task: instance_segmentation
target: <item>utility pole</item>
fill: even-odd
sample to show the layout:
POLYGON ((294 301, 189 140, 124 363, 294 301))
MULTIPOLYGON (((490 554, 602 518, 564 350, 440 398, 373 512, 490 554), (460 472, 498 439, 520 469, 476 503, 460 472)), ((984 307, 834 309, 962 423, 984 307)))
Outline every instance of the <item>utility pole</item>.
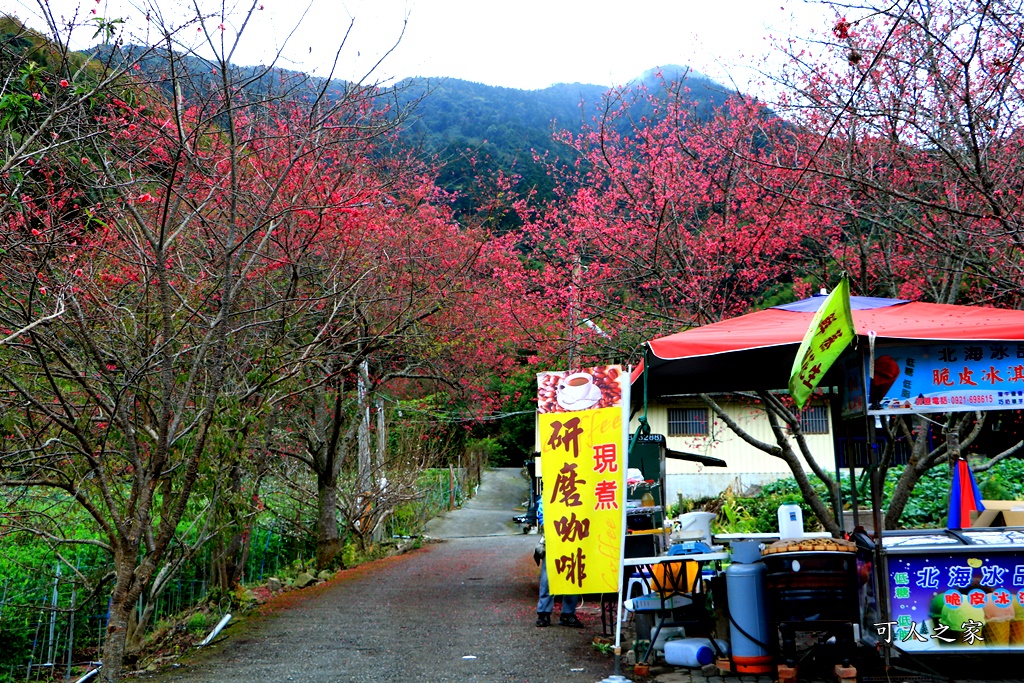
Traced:
POLYGON ((579 312, 579 284, 582 270, 580 254, 576 253, 573 257, 569 302, 569 336, 568 371, 572 374, 577 368, 577 331, 579 312))
POLYGON ((356 483, 357 507, 361 516, 359 533, 364 536, 371 530, 365 529, 362 525, 370 520, 369 509, 373 502, 368 500, 372 485, 372 461, 370 441, 370 386, 368 362, 364 359, 360 364, 359 369, 357 387, 358 408, 360 412, 360 422, 357 434, 358 459, 357 466, 357 478, 356 483))
MULTIPOLYGON (((386 499, 387 480, 385 475, 386 447, 386 429, 383 397, 377 396, 375 403, 377 414, 377 446, 374 453, 371 475, 372 479, 375 483, 375 489, 381 492, 381 499, 386 499)), ((384 526, 381 519, 374 529, 372 535, 372 541, 377 542, 383 541, 384 526)))

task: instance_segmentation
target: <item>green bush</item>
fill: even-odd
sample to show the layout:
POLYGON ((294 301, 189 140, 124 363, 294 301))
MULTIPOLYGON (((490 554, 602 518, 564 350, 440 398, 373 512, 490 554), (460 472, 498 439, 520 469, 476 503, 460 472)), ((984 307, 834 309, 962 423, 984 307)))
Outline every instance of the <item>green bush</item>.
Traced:
MULTIPOLYGON (((904 509, 900 519, 900 528, 932 528, 944 526, 946 522, 950 487, 949 471, 947 467, 941 466, 929 470, 917 483, 904 509)), ((883 496, 883 508, 888 509, 895 486, 904 469, 901 465, 888 471, 883 496)))
POLYGON ((1015 458, 1003 460, 988 471, 977 475, 977 480, 984 498, 996 500, 1024 500, 1024 459, 1015 458))
MULTIPOLYGON (((901 528, 929 528, 945 526, 947 517, 952 477, 950 468, 944 464, 928 471, 917 484, 901 516, 901 528)), ((1024 500, 1024 459, 1006 459, 993 466, 990 470, 976 474, 976 479, 983 498, 995 500, 1024 500)), ((894 486, 903 470, 902 466, 890 470, 887 477, 883 505, 887 510, 894 486)))
POLYGON ((186 621, 186 628, 190 634, 199 634, 205 632, 208 624, 208 615, 204 612, 196 612, 186 621))
POLYGON ((351 567, 358 565, 358 546, 353 542, 346 542, 342 551, 342 555, 344 566, 351 567))
POLYGON ((34 630, 33 626, 22 619, 14 619, 8 610, 0 627, 0 682, 13 681, 15 678, 7 678, 8 672, 14 668, 19 667, 23 669, 26 663, 26 655, 30 652, 34 630))

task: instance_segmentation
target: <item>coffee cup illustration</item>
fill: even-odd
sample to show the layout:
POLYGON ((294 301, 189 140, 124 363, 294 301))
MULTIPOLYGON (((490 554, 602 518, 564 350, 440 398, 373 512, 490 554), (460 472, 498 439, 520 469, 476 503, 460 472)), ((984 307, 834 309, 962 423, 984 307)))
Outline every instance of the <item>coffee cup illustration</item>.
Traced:
POLYGON ((586 398, 590 395, 591 390, 593 386, 593 376, 585 372, 580 372, 571 374, 561 379, 558 383, 557 389, 559 398, 562 403, 571 404, 586 398))

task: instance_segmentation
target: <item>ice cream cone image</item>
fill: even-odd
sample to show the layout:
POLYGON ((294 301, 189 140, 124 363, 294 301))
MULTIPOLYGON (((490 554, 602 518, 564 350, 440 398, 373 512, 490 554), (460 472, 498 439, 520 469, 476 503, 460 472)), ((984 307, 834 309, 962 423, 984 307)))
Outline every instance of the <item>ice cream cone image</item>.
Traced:
POLYGON ((1015 618, 1015 611, 1010 599, 1010 595, 1003 590, 989 595, 984 606, 984 613, 986 622, 981 634, 987 647, 1007 647, 1011 636, 1011 624, 1015 618))
POLYGON ((986 620, 983 607, 974 605, 963 604, 959 606, 945 605, 939 621, 950 629, 944 633, 944 638, 951 638, 952 642, 939 641, 947 647, 984 646, 986 642, 982 633, 986 620), (968 634, 972 632, 973 636, 969 638, 968 634))
POLYGON ((1002 619, 988 620, 982 630, 982 636, 987 647, 1004 647, 1009 645, 1010 640, 1012 619, 1002 619))
POLYGON ((1014 645, 1020 645, 1024 646, 1024 620, 1014 620, 1010 622, 1010 629, 1009 644, 1014 645))
POLYGON ((1024 606, 1017 600, 1013 600, 1014 617, 1010 629, 1010 645, 1024 645, 1024 606))

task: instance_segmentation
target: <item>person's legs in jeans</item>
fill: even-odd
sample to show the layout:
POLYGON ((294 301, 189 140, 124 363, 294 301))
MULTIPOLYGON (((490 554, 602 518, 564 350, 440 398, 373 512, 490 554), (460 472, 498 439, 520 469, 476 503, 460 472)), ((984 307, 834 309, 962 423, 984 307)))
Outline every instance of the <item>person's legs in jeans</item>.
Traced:
POLYGON ((580 595, 562 595, 562 605, 560 617, 560 624, 566 626, 577 627, 575 628, 583 627, 583 623, 578 618, 575 613, 580 599, 580 595))
POLYGON ((539 597, 537 605, 537 609, 538 617, 536 622, 538 627, 548 626, 551 622, 550 619, 554 604, 554 598, 549 591, 549 585, 546 567, 546 560, 542 558, 540 565, 540 576, 539 597))

